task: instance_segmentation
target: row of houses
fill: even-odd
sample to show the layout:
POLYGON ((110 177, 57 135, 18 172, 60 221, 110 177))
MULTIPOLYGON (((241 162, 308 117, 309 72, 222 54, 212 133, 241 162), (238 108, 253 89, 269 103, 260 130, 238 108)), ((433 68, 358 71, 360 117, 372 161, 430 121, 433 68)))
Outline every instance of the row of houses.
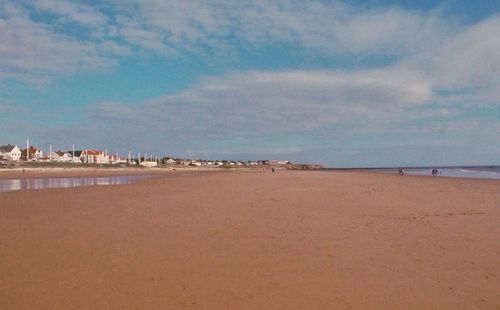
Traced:
POLYGON ((0 160, 5 160, 17 162, 20 161, 49 162, 74 163, 108 164, 116 164, 127 163, 127 159, 123 158, 118 155, 111 155, 104 151, 98 150, 86 150, 64 151, 59 151, 44 153, 43 150, 35 147, 31 147, 28 149, 21 149, 15 145, 7 144, 9 145, 0 146, 0 160))
POLYGON ((291 163, 287 160, 270 160, 248 161, 242 161, 220 160, 206 160, 176 159, 167 157, 162 160, 162 164, 173 165, 198 166, 221 166, 219 167, 228 166, 252 166, 275 165, 286 165, 291 163))
MULTIPOLYGON (((20 161, 43 162, 76 163, 103 164, 139 164, 149 167, 154 167, 158 165, 160 159, 138 155, 136 159, 130 153, 128 158, 121 157, 117 154, 113 155, 108 154, 107 151, 95 150, 88 149, 84 150, 59 151, 44 153, 43 150, 32 146, 28 148, 22 149, 15 145, 8 144, 0 147, 0 161, 4 160, 17 162, 20 161)), ((164 157, 161 161, 162 164, 171 165, 200 166, 220 167, 251 166, 260 166, 267 165, 278 166, 291 164, 286 160, 271 160, 249 161, 215 160, 198 160, 164 157)))

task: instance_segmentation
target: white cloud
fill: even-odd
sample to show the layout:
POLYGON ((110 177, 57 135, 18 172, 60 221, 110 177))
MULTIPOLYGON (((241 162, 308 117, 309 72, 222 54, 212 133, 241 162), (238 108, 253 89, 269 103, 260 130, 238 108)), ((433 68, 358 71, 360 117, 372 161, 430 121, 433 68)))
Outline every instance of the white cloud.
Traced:
POLYGON ((109 40, 105 41, 103 41, 99 46, 100 51, 105 55, 109 55, 109 54, 113 55, 122 56, 131 56, 133 53, 132 49, 129 46, 117 43, 113 41, 109 40))
MULTIPOLYGON (((117 26, 125 30, 135 29, 141 33, 137 36, 154 39, 160 44, 167 46, 174 46, 177 48, 183 48, 197 44, 203 44, 213 36, 220 36, 225 34, 230 23, 227 8, 231 4, 201 1, 131 1, 124 3, 121 1, 112 1, 120 15, 117 26)), ((159 49, 156 45, 152 49, 159 49)), ((135 43, 135 39, 130 42, 135 43)))
MULTIPOLYGON (((274 1, 263 0, 241 3, 237 2, 217 1, 208 2, 191 0, 182 2, 136 1, 123 2, 113 1, 120 13, 128 17, 119 21, 119 28, 130 29, 129 23, 134 23, 133 29, 140 29, 140 37, 154 39, 157 44, 181 50, 195 48, 199 45, 225 46, 229 43, 235 46, 248 48, 269 43, 288 43, 303 48, 327 52, 390 55, 403 55, 423 49, 438 42, 453 31, 453 23, 445 20, 436 13, 423 13, 398 9, 358 9, 340 2, 328 2, 316 1, 300 2, 288 0, 274 1)), ((160 50, 159 46, 149 43, 141 47, 160 50)), ((130 39, 126 31, 124 37, 136 45, 138 40, 130 39)))
POLYGON ((55 32, 49 25, 32 21, 24 9, 7 2, 0 4, 0 6, 5 9, 4 14, 0 15, 0 75, 9 78, 18 78, 26 80, 44 80, 48 74, 56 72, 61 73, 76 72, 81 69, 90 70, 110 66, 114 61, 99 54, 98 47, 94 44, 80 41, 69 36, 55 32))
MULTIPOLYGON (((98 4, 78 1, 57 0, 38 0, 34 2, 2 0, 0 14, 1 46, 0 70, 4 72, 2 76, 36 75, 66 72, 77 72, 81 70, 93 70, 118 63, 120 57, 125 57, 144 50, 159 54, 166 58, 181 54, 211 53, 216 56, 222 50, 238 51, 242 49, 253 50, 271 44, 286 44, 326 55, 344 54, 353 57, 368 57, 379 56, 417 63, 415 70, 435 70, 432 75, 448 83, 460 83, 458 75, 466 75, 472 80, 477 69, 487 66, 497 59, 494 53, 498 46, 498 39, 491 39, 498 27, 498 19, 492 19, 469 28, 435 12, 423 12, 391 8, 363 9, 338 1, 331 2, 317 1, 300 2, 289 0, 272 1, 266 0, 240 2, 188 0, 184 1, 128 1, 106 0, 98 4), (80 28, 72 32, 66 30, 67 23, 77 23, 80 28), (39 14, 51 13, 55 18, 33 19, 39 14), (471 56, 478 56, 474 63, 464 64, 463 59, 471 59, 471 56), (458 71, 449 76, 442 72, 458 71), (475 55, 478 48, 483 51, 481 55, 475 55), (450 52, 456 57, 449 57, 450 52)), ((495 73, 497 69, 495 65, 491 70, 495 73)), ((435 83, 437 87, 447 88, 435 83)))
POLYGON ((154 99, 133 106, 116 103, 105 103, 93 105, 90 109, 92 118, 127 122, 127 126, 131 123, 141 124, 147 121, 148 126, 181 135, 194 136, 202 134, 214 137, 221 136, 251 136, 274 133, 283 133, 311 129, 333 124, 337 125, 384 122, 391 117, 396 121, 403 116, 406 109, 426 103, 431 97, 430 87, 424 79, 409 72, 379 69, 381 70, 345 71, 286 71, 278 72, 256 71, 230 74, 223 77, 205 79, 183 92, 154 99))
POLYGON ((44 0, 35 0, 28 3, 40 10, 49 12, 58 15, 63 21, 67 20, 76 22, 85 26, 95 27, 107 24, 108 20, 107 16, 94 7, 77 1, 44 0))
POLYGON ((494 103, 499 104, 500 92, 500 39, 500 15, 496 15, 468 27, 443 40, 439 45, 402 60, 398 65, 422 72, 433 86, 435 90, 443 94, 438 99, 442 102, 448 101, 452 103, 494 103))
POLYGON ((439 123, 429 124, 424 127, 419 129, 431 133, 444 133, 457 135, 463 138, 465 134, 473 134, 485 136, 491 136, 496 139, 491 142, 496 141, 500 142, 500 135, 496 134, 500 132, 500 122, 496 122, 486 121, 482 119, 477 118, 473 118, 467 121, 461 120, 455 120, 444 123, 439 123))
POLYGON ((123 38, 131 44, 138 46, 144 49, 151 50, 158 52, 165 53, 170 50, 164 43, 164 36, 161 32, 142 29, 136 26, 125 26, 119 29, 119 33, 123 38))
POLYGON ((423 13, 392 8, 387 10, 382 9, 376 10, 371 10, 346 16, 340 21, 334 29, 333 39, 333 43, 339 45, 338 50, 348 52, 390 55, 405 55, 418 53, 428 48, 434 47, 440 43, 440 41, 457 31, 453 22, 444 19, 436 13, 423 13))
POLYGON ((439 47, 432 60, 431 65, 435 68, 434 72, 439 73, 435 76, 435 82, 438 87, 471 88, 497 88, 500 84, 500 41, 500 16, 496 16, 474 25, 463 32, 445 41, 443 45, 439 47))

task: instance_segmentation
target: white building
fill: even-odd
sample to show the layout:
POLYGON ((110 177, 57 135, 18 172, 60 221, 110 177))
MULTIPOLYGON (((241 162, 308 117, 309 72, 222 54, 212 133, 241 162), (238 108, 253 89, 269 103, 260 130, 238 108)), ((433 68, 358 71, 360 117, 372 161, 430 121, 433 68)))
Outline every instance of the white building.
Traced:
POLYGON ((34 147, 30 147, 28 152, 28 149, 24 149, 21 151, 21 155, 24 161, 25 160, 36 161, 45 159, 44 158, 44 154, 43 150, 34 147), (27 155, 28 153, 28 157, 27 155))
POLYGON ((44 158, 44 154, 43 150, 35 148, 34 157, 38 159, 39 160, 44 158))
POLYGON ((176 161, 174 159, 170 158, 167 160, 166 159, 166 164, 173 165, 171 164, 176 164, 176 161))
POLYGON ((127 159, 125 158, 123 158, 117 154, 113 155, 108 155, 109 159, 109 163, 114 164, 125 164, 127 163, 127 159))
POLYGON ((51 160, 57 162, 70 162, 72 161, 72 157, 70 153, 61 151, 56 151, 58 152, 52 152, 50 156, 51 160))
POLYGON ((86 150, 81 153, 80 157, 84 163, 101 164, 109 164, 110 162, 110 158, 103 151, 97 150, 86 150))
POLYGON ((0 146, 0 155, 2 155, 9 160, 14 161, 19 161, 21 157, 21 152, 20 148, 15 145, 12 145, 8 144, 10 145, 0 146))
POLYGON ((149 168, 153 167, 157 167, 158 165, 159 164, 155 161, 144 161, 139 164, 141 165, 149 168))
POLYGON ((71 150, 66 152, 66 153, 70 154, 71 160, 71 162, 76 164, 78 163, 82 163, 84 158, 83 159, 82 153, 83 155, 83 151, 79 150, 74 150, 76 151, 71 150))

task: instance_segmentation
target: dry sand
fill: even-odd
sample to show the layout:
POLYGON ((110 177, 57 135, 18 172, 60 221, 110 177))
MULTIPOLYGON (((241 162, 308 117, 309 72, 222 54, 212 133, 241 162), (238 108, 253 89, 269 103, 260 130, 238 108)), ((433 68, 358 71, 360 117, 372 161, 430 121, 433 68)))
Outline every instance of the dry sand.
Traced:
POLYGON ((281 171, 276 173, 171 173, 133 185, 90 187, 0 193, 0 309, 364 309, 500 309, 500 181, 420 177, 359 173, 281 171))

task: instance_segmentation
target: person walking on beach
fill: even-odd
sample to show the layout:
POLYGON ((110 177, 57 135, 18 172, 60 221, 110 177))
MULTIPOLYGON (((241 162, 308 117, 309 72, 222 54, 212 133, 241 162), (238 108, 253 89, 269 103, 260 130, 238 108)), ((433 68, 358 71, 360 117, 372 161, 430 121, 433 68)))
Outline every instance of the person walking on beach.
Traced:
POLYGON ((404 175, 404 169, 399 169, 399 175, 404 175))

